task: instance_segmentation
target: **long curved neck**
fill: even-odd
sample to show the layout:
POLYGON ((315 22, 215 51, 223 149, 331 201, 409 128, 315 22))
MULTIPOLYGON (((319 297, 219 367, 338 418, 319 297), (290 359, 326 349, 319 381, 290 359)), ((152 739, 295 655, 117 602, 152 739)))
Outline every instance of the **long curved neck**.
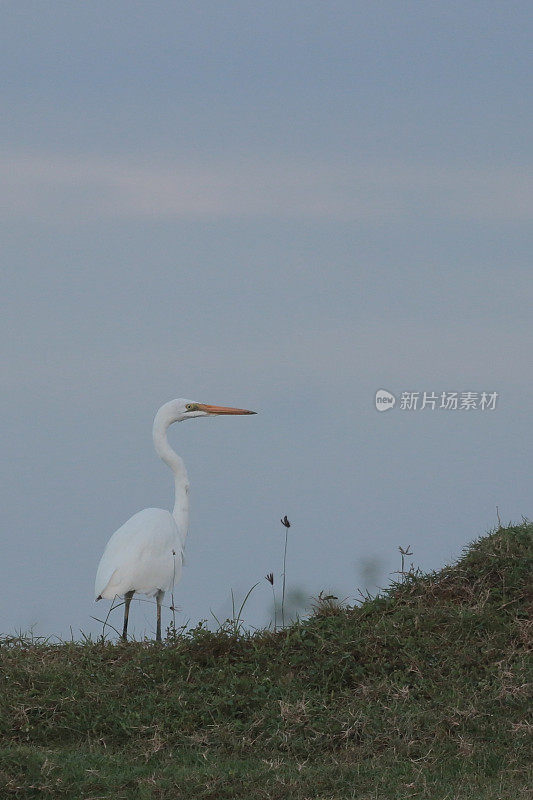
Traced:
POLYGON ((189 512, 189 482, 185 465, 181 457, 177 455, 168 442, 167 429, 173 420, 169 417, 167 409, 163 406, 156 414, 153 427, 153 440, 155 449, 160 458, 171 468, 174 474, 175 486, 175 500, 172 514, 176 522, 181 540, 184 545, 188 530, 189 512))

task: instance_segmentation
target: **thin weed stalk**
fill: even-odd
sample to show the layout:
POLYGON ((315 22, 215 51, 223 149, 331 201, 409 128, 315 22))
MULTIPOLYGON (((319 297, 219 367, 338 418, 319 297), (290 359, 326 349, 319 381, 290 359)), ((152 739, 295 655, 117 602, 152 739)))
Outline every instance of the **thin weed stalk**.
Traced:
POLYGON ((109 627, 116 632, 119 637, 121 636, 120 632, 112 625, 108 622, 111 612, 120 606, 124 605, 124 601, 115 605, 115 600, 117 599, 116 596, 113 600, 111 605, 104 620, 91 616, 91 618, 98 622, 102 623, 102 642, 105 638, 105 628, 109 627))
POLYGON ((285 627, 285 599, 286 577, 286 558, 287 554, 288 534, 288 530, 291 525, 286 515, 280 520, 282 525, 285 527, 285 542, 284 547, 283 570, 282 595, 281 613, 282 615, 282 627, 285 627))
POLYGON ((407 576, 413 574, 414 567, 413 563, 408 571, 405 570, 405 557, 413 555, 413 553, 410 549, 410 544, 406 548, 402 548, 401 546, 397 547, 401 554, 401 569, 398 574, 402 575, 402 581, 406 582, 405 581, 407 576))
POLYGON ((231 627, 234 635, 238 635, 239 632, 242 625, 242 613, 249 598, 252 593, 259 584, 257 581, 248 591, 241 604, 237 616, 235 613, 235 601, 233 589, 231 589, 232 607, 232 614, 231 627))
POLYGON ((264 578, 271 584, 273 597, 273 601, 274 623, 274 632, 278 631, 277 630, 277 609, 275 592, 274 585, 274 576, 272 572, 269 572, 264 578))

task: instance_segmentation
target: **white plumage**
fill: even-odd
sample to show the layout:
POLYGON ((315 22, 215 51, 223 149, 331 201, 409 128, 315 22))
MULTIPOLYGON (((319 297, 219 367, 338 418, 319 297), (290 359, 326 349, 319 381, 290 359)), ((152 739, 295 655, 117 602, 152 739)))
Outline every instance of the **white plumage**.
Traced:
POLYGON ((135 514, 111 536, 106 546, 98 568, 95 584, 95 596, 112 600, 117 596, 124 596, 129 590, 150 596, 155 596, 158 590, 165 592, 171 589, 175 581, 179 580, 182 567, 182 546, 179 536, 177 524, 169 511, 156 508, 147 508, 135 514))
POLYGON ((175 501, 172 513, 166 510, 155 508, 147 508, 135 514, 110 537, 99 564, 95 581, 95 599, 112 599, 123 596, 125 600, 123 636, 126 640, 130 602, 135 592, 157 598, 157 640, 161 641, 161 605, 164 594, 172 588, 181 575, 185 542, 188 530, 189 501, 188 497, 189 489, 188 477, 183 461, 168 444, 167 428, 175 422, 198 417, 225 414, 254 414, 248 410, 200 404, 183 399, 177 399, 164 404, 156 414, 153 427, 153 439, 156 452, 173 471, 175 482, 175 501))

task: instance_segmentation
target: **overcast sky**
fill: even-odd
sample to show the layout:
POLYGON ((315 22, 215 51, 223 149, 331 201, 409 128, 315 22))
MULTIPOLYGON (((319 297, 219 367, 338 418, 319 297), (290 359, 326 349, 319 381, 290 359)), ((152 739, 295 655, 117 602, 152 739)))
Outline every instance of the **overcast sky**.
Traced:
MULTIPOLYGON (((262 576, 273 570, 279 588, 283 549, 282 514, 290 518, 287 583, 309 596, 328 589, 352 600, 367 581, 385 585, 399 564, 398 546, 411 544, 415 565, 436 570, 496 523, 496 505, 503 522, 531 515, 532 189, 530 61, 533 13, 529 2, 167 2, 3 2, 0 31, 0 213, 2 224, 2 536, 0 630, 73 636, 102 630, 90 617, 107 611, 93 602, 94 573, 107 539, 131 514, 146 506, 172 507, 173 477, 152 451, 151 424, 158 405, 175 397, 255 409, 259 416, 194 421, 171 430, 171 441, 187 462, 191 483, 191 518, 186 567, 177 590, 178 623, 229 614, 231 588, 238 599, 259 580, 244 618, 252 625, 267 624, 271 589, 262 576), (496 409, 440 409, 440 393, 498 392, 496 409), (402 391, 438 394, 437 408, 401 409, 402 391), (373 399, 381 387, 397 396, 396 407, 380 414, 373 399)), ((155 609, 137 601, 132 608, 135 635, 153 634, 155 609)))

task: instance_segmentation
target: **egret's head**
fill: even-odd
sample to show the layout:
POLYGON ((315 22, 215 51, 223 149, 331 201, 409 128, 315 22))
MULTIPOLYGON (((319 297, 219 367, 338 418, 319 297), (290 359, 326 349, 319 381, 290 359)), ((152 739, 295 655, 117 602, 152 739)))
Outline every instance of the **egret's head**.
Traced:
POLYGON ((198 403, 187 399, 180 398, 169 402, 168 406, 172 422, 175 422, 200 417, 220 415, 234 415, 255 414, 256 412, 238 408, 217 406, 198 403))

